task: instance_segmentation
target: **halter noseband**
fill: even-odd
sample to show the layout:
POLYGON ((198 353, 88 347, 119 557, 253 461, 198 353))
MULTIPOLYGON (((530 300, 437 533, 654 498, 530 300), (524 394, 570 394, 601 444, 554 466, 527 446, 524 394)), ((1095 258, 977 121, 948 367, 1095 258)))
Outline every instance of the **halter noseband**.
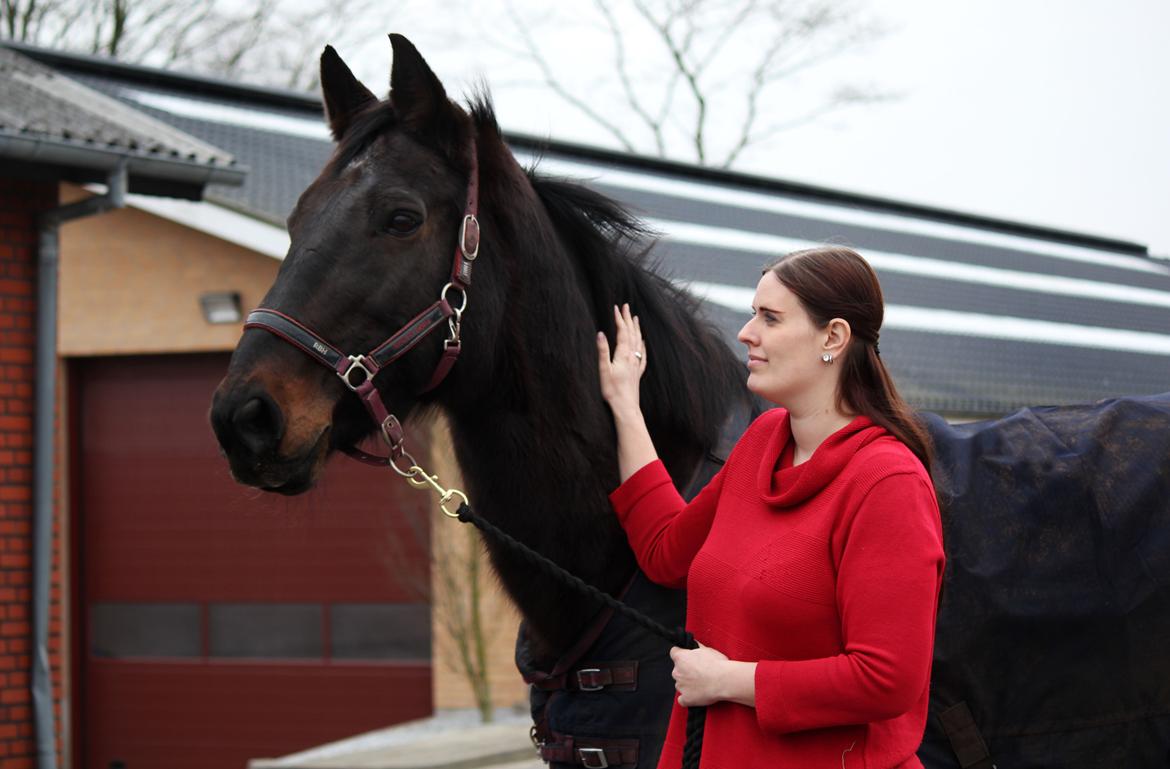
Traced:
POLYGON ((477 218, 478 202, 478 164, 474 136, 471 142, 471 158, 466 204, 459 231, 450 279, 443 287, 437 300, 373 350, 365 355, 347 355, 304 324, 279 311, 261 308, 252 310, 243 327, 263 329, 288 342, 336 373, 347 387, 358 395, 379 427, 390 451, 390 457, 380 457, 354 448, 344 450, 355 458, 367 463, 384 465, 403 456, 404 432, 398 419, 388 412, 373 381, 378 372, 402 356, 446 321, 449 333, 444 342, 444 350, 423 393, 433 390, 447 377, 461 350, 461 320, 467 304, 473 264, 480 250, 480 226, 477 218), (454 308, 448 300, 448 294, 453 288, 463 296, 459 306, 454 308))

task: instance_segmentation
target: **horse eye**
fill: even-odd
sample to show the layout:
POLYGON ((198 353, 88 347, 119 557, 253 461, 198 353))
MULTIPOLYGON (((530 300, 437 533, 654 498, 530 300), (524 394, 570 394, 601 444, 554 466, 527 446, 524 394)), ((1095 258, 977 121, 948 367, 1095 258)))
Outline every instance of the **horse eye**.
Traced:
POLYGON ((392 235, 400 236, 404 236, 412 234, 418 229, 422 222, 421 218, 416 213, 406 210, 400 209, 394 211, 391 215, 385 226, 385 231, 392 235))

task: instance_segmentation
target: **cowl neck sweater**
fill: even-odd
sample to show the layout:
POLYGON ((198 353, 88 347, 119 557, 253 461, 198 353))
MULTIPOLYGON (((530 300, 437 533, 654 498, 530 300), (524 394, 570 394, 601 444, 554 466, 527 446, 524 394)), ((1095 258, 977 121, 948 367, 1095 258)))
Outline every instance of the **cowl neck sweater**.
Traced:
MULTIPOLYGON (((697 640, 734 660, 755 662, 754 707, 718 700, 708 708, 700 769, 922 769, 915 755, 926 724, 934 619, 944 562, 939 516, 929 475, 907 447, 867 418, 859 417, 825 439, 804 464, 791 466, 793 444, 787 412, 778 408, 761 415, 742 436, 721 471, 690 504, 683 502, 661 462, 652 462, 633 475, 610 496, 641 568, 655 583, 687 589, 687 626, 697 640)), ((685 740, 686 711, 675 703, 659 769, 678 769, 685 740)))
POLYGON ((762 501, 775 508, 791 508, 805 502, 820 492, 833 480, 839 478, 843 469, 859 450, 888 433, 866 416, 859 416, 826 438, 814 451, 810 458, 799 465, 792 466, 795 446, 790 427, 790 415, 784 410, 782 418, 766 444, 763 459, 758 468, 757 482, 762 501))

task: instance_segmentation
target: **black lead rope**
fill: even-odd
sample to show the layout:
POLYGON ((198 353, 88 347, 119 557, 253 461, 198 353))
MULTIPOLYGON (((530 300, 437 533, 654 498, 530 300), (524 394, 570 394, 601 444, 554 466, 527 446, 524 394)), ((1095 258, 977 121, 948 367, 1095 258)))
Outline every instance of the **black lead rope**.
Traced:
MULTIPOLYGON (((550 577, 620 613, 644 629, 668 641, 673 645, 688 649, 699 648, 693 636, 682 627, 672 630, 584 581, 549 559, 538 553, 473 512, 467 503, 462 503, 457 512, 457 520, 474 525, 487 536, 519 555, 528 563, 550 577)), ((682 769, 698 769, 702 746, 706 706, 688 708, 686 739, 682 760, 682 769)))

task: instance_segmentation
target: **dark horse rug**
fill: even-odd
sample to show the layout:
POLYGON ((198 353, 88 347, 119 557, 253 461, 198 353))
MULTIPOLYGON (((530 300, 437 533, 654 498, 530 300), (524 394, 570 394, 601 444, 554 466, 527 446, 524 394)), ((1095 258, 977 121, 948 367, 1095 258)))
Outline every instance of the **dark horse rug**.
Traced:
MULTIPOLYGON (((1094 405, 1026 409, 1003 419, 952 426, 937 416, 925 415, 937 450, 935 480, 943 510, 947 566, 937 625, 929 721, 919 756, 928 769, 1140 769, 1170 766, 1170 396, 1109 400, 1094 405)), ((541 736, 561 749, 545 752, 553 766, 597 765, 655 767, 666 722, 646 722, 646 699, 672 696, 668 662, 646 634, 620 617, 613 620, 566 671, 573 680, 566 685, 563 676, 533 690, 534 717, 547 731, 541 736), (626 673, 609 661, 643 659, 636 684, 590 687, 590 674, 577 681, 578 670, 604 669, 607 682, 626 673), (583 758, 574 748, 594 746, 583 758), (579 737, 605 734, 607 741, 579 737)), ((628 596, 666 622, 680 615, 677 593, 656 589, 639 578, 628 596)), ((525 657, 522 633, 517 660, 531 682, 542 677, 525 657)))
POLYGON ((919 756, 930 769, 981 766, 979 732, 999 769, 1153 768, 1170 766, 1170 394, 1104 401, 1094 405, 1026 409, 1000 420, 953 426, 934 416, 928 417, 937 452, 936 484, 943 510, 947 566, 938 620, 933 669, 930 722, 919 756), (949 726, 959 757, 947 736, 949 726))

